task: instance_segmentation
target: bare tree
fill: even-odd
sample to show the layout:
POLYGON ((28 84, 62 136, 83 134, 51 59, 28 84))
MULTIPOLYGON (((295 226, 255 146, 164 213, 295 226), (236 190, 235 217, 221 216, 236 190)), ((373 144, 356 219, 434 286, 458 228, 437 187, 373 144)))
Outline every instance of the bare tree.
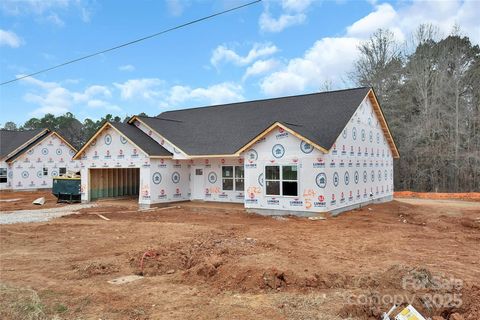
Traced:
POLYGON ((453 28, 453 34, 446 37, 441 37, 436 26, 426 24, 419 26, 403 49, 399 50, 392 33, 385 30, 379 30, 373 34, 371 38, 360 46, 361 54, 350 77, 359 85, 373 86, 378 94, 393 133, 399 146, 402 157, 396 164, 396 188, 424 191, 448 191, 453 192, 479 190, 480 160, 480 61, 480 48, 472 45, 467 37, 462 37, 459 28, 453 28))

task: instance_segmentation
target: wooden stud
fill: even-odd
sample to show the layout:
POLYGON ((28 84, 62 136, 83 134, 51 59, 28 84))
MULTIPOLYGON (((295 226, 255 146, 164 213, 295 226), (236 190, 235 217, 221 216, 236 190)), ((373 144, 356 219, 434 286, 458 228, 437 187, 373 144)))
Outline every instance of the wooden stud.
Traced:
POLYGON ((124 195, 129 195, 128 180, 128 168, 126 168, 123 170, 124 184, 124 195))

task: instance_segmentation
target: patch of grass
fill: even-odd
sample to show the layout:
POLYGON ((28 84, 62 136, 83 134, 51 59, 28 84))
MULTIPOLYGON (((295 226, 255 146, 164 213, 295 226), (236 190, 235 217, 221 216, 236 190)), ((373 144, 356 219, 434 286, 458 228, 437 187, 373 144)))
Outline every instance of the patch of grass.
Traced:
POLYGON ((86 296, 86 297, 81 298, 78 304, 74 310, 74 313, 81 313, 85 307, 91 303, 91 301, 90 297, 86 296))
POLYGON ((336 315, 334 311, 329 308, 333 301, 324 294, 317 293, 303 294, 280 293, 273 296, 280 311, 289 319, 296 320, 340 320, 341 318, 336 315))
POLYGON ((47 318, 45 311, 45 306, 40 299, 36 291, 29 288, 17 288, 1 283, 0 286, 0 318, 5 319, 34 320, 46 320, 47 318))
POLYGON ((68 311, 68 307, 63 304, 59 303, 58 303, 53 306, 53 311, 58 314, 62 314, 67 312, 68 311))

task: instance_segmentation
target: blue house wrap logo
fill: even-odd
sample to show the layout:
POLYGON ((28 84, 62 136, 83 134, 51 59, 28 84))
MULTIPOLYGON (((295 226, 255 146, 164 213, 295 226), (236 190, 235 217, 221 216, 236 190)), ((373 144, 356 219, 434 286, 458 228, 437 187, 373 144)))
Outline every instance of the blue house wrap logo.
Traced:
POLYGON ((110 145, 112 141, 112 138, 110 134, 106 134, 104 138, 104 141, 106 145, 110 145))
POLYGON ((333 183, 335 187, 337 187, 339 183, 339 176, 337 172, 334 172, 333 179, 333 183))
POLYGON ((313 150, 313 146, 310 144, 304 141, 302 141, 300 145, 300 148, 303 153, 308 154, 312 152, 313 150))
POLYGON ((283 146, 280 144, 275 144, 272 148, 272 155, 276 158, 281 158, 285 154, 285 150, 283 146))
POLYGON ((214 172, 210 172, 208 175, 208 181, 212 184, 216 183, 217 179, 217 174, 214 172))
POLYGON ((264 174, 262 173, 260 173, 257 180, 258 180, 259 185, 263 187, 264 183, 264 174))
POLYGON ((326 184, 327 184, 327 180, 326 175, 325 173, 318 173, 316 177, 316 183, 319 188, 325 188, 326 184))
POLYGON ((180 180, 180 174, 178 172, 174 172, 173 171, 172 176, 171 178, 173 183, 178 183, 180 180))
POLYGON ((162 177, 160 173, 159 172, 155 172, 152 177, 152 180, 154 184, 160 184, 162 180, 162 177))
POLYGON ((246 157, 248 161, 256 161, 258 158, 258 154, 255 149, 250 149, 247 153, 246 157))

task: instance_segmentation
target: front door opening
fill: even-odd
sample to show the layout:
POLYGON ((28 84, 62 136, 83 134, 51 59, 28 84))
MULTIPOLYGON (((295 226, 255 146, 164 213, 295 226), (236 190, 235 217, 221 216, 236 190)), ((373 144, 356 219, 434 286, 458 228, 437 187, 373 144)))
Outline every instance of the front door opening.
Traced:
POLYGON ((192 189, 192 199, 195 200, 204 200, 204 192, 205 186, 204 169, 201 167, 193 167, 192 189))

